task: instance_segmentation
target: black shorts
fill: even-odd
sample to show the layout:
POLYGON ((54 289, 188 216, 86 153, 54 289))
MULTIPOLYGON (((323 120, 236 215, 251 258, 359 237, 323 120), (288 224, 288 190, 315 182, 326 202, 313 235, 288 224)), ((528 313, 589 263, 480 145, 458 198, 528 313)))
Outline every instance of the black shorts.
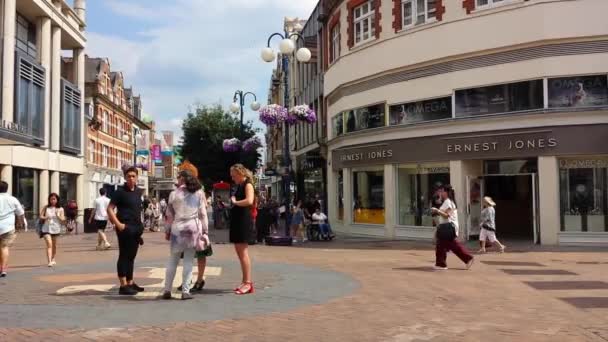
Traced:
POLYGON ((94 227, 98 230, 105 230, 107 226, 108 221, 106 220, 94 220, 93 225, 94 223, 94 227))

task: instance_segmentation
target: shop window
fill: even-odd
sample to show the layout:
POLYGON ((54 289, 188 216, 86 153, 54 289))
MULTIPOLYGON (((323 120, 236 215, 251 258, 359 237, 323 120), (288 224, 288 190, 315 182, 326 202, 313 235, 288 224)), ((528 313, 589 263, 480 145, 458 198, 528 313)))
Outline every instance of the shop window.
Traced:
POLYGON ((333 137, 341 136, 344 132, 344 126, 343 113, 340 113, 332 118, 332 125, 333 137))
POLYGON ((384 189, 384 171, 379 171, 361 171, 353 172, 353 222, 361 224, 385 224, 384 189))
POLYGON ((450 176, 448 164, 423 164, 421 165, 414 165, 400 166, 398 170, 398 224, 406 226, 418 226, 431 227, 435 225, 434 218, 431 214, 431 209, 433 205, 438 205, 438 196, 437 191, 441 185, 449 184, 450 176))
POLYGON ((482 87, 460 90, 455 91, 456 113, 456 117, 462 117, 491 114, 525 111, 542 109, 544 107, 543 98, 543 80, 529 81, 482 87))
POLYGON ((348 111, 346 114, 346 133, 385 126, 385 104, 380 104, 348 111))
MULTIPOLYGON (((12 188, 13 196, 17 198, 24 208, 26 217, 29 220, 38 216, 38 200, 37 200, 39 185, 38 176, 34 169, 14 167, 13 170, 12 188)), ((41 205, 46 205, 46 203, 41 203, 41 205)))
POLYGON ((448 119, 452 118, 452 100, 451 96, 423 101, 413 102, 395 105, 391 105, 389 109, 390 121, 390 125, 409 124, 420 122, 448 119))
POLYGON ((62 96, 61 121, 61 150, 67 152, 76 153, 80 153, 81 149, 81 93, 77 86, 65 80, 62 80, 62 96))
POLYGON ((337 181, 337 207, 338 211, 337 215, 337 219, 341 221, 344 219, 344 185, 343 170, 339 170, 338 172, 337 181))
POLYGON ((583 158, 579 159, 560 159, 560 192, 561 226, 561 232, 608 232, 608 158, 583 158))
POLYGON ((59 194, 61 202, 61 206, 66 206, 69 200, 76 200, 77 179, 77 175, 73 174, 65 173, 60 173, 60 192, 59 194))
POLYGON ((560 78, 548 78, 548 98, 549 108, 591 107, 600 106, 608 106, 608 75, 595 75, 591 76, 584 76, 560 78))

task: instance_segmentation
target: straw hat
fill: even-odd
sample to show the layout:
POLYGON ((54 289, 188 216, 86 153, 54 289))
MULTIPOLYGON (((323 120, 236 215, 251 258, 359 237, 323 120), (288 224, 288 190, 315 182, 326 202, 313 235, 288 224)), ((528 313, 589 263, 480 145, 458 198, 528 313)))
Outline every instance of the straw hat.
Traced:
POLYGON ((497 205, 496 204, 492 199, 491 197, 487 196, 483 198, 484 205, 485 204, 493 207, 497 205))

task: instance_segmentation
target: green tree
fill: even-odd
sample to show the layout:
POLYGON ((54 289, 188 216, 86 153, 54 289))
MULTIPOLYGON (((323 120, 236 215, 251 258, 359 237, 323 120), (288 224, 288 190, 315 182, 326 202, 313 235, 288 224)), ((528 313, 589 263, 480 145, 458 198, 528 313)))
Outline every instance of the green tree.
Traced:
POLYGON ((197 104, 192 107, 183 123, 182 129, 184 134, 180 148, 183 160, 188 160, 199 169, 199 175, 206 189, 211 189, 212 184, 219 181, 230 181, 229 168, 236 163, 241 163, 254 172, 261 164, 261 155, 258 151, 228 153, 223 151, 223 140, 235 137, 243 141, 255 135, 260 130, 252 128, 252 121, 244 122, 243 136, 239 138, 240 130, 240 117, 225 112, 221 105, 205 105, 197 104))

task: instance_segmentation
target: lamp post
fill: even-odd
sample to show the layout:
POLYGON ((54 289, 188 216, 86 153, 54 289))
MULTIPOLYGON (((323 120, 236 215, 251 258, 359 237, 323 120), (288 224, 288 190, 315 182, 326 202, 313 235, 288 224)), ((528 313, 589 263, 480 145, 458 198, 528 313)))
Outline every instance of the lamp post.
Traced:
POLYGON ((251 103, 250 108, 254 111, 258 111, 261 107, 260 103, 257 102, 257 98, 255 94, 251 92, 244 92, 241 90, 237 90, 233 97, 233 102, 230 106, 230 111, 236 114, 240 111, 240 125, 239 140, 243 140, 244 130, 244 123, 243 125, 244 117, 244 110, 245 100, 248 94, 249 95, 253 96, 254 101, 251 103))
MULTIPOLYGON (((296 45, 293 38, 297 41, 300 40, 304 42, 302 34, 285 32, 284 34, 280 33, 273 33, 268 39, 266 48, 262 49, 261 53, 261 57, 265 62, 270 63, 274 61, 276 57, 275 51, 270 47, 271 39, 277 36, 282 38, 279 46, 279 50, 282 56, 282 66, 284 78, 284 101, 285 107, 289 108, 290 103, 289 96, 289 56, 295 52, 295 57, 297 61, 305 63, 310 61, 312 55, 310 50, 306 47, 300 48, 296 51, 296 45)), ((289 127, 286 121, 283 127, 284 134, 283 159, 283 163, 286 169, 283 179, 284 184, 283 188, 283 192, 286 209, 289 204, 290 198, 291 172, 291 163, 289 141, 289 127)))

